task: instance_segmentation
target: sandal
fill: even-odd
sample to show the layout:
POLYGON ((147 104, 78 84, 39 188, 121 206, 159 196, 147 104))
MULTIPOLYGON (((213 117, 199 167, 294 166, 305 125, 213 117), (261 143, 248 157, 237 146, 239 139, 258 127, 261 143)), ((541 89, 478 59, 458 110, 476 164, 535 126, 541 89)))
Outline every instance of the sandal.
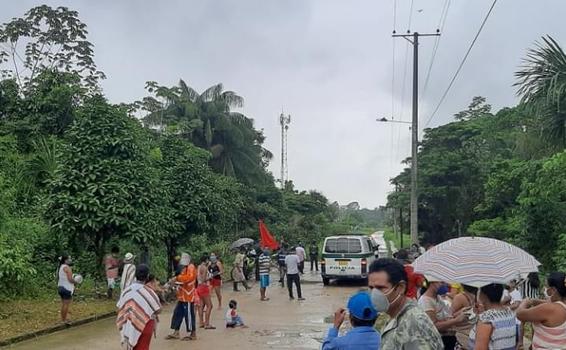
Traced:
POLYGON ((213 330, 217 328, 211 325, 207 325, 209 326, 205 326, 204 329, 209 330, 213 330))
POLYGON ((177 335, 170 334, 165 337, 166 340, 179 339, 179 336, 177 335))

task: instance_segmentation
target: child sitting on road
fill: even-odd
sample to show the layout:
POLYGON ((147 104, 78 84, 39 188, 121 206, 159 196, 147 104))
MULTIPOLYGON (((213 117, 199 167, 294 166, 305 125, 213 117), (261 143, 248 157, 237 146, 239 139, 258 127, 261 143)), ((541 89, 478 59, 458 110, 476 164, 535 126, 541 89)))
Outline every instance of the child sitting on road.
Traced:
POLYGON ((351 349, 362 350, 379 349, 381 340, 380 335, 373 327, 378 316, 378 312, 373 305, 369 293, 365 292, 358 292, 351 297, 348 302, 349 319, 353 328, 344 336, 338 338, 338 333, 346 315, 346 311, 342 307, 336 311, 334 318, 334 326, 330 328, 327 336, 323 343, 322 350, 347 350, 351 349))
POLYGON ((247 328, 242 319, 237 313, 237 302, 234 300, 230 300, 229 304, 229 308, 226 313, 225 317, 226 321, 226 327, 229 328, 233 328, 238 327, 247 328))

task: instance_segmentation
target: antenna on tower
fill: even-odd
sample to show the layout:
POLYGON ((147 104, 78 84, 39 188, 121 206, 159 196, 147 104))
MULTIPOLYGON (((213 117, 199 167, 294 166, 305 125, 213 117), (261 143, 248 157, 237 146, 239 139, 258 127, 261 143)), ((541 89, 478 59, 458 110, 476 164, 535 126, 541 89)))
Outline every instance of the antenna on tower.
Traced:
POLYGON ((291 115, 286 115, 282 112, 280 116, 281 134, 281 175, 280 180, 281 184, 281 188, 285 188, 285 185, 288 180, 288 175, 287 152, 287 136, 289 127, 291 120, 291 115))

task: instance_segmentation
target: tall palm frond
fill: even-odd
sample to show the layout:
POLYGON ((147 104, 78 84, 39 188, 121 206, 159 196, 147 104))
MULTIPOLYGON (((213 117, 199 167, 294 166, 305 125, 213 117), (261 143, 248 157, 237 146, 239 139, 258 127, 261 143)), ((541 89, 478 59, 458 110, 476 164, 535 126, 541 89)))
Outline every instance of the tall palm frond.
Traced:
POLYGON ((545 97, 547 103, 560 105, 561 100, 564 98, 566 91, 566 55, 557 42, 551 36, 542 37, 543 43, 537 42, 535 48, 528 51, 527 58, 524 59, 524 63, 519 71, 514 74, 518 80, 514 85, 519 87, 517 92, 521 97, 523 102, 536 102, 545 97))
POLYGON ((219 84, 214 85, 205 90, 200 96, 201 99, 206 102, 209 102, 217 100, 221 95, 223 90, 223 86, 220 82, 219 84))
POLYGON ((229 120, 233 123, 237 125, 242 126, 249 128, 253 130, 253 120, 240 113, 236 112, 229 112, 228 114, 229 120))
POLYGON ((180 95, 181 98, 192 102, 196 102, 199 97, 199 94, 191 87, 187 85, 183 79, 180 79, 179 83, 180 95))
POLYGON ((518 80, 514 85, 519 87, 517 93, 521 97, 521 101, 537 114, 541 120, 541 125, 544 132, 544 137, 554 145, 562 148, 566 147, 566 111, 563 106, 566 102, 566 55, 557 42, 551 36, 542 37, 543 43, 537 42, 536 47, 529 51, 522 67, 515 75, 518 80))
POLYGON ((239 107, 237 108, 243 107, 244 102, 243 98, 232 91, 226 91, 221 94, 221 95, 219 99, 227 105, 227 106, 232 107, 239 107))

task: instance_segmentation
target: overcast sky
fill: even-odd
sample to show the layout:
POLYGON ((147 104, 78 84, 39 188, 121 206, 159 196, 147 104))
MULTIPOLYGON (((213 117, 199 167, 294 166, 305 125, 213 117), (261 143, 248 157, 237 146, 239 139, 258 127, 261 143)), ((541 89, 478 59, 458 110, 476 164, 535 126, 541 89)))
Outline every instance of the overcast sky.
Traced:
MULTIPOLYGON (((389 179, 402 171, 401 161, 410 154, 410 130, 404 125, 376 123, 374 118, 395 115, 396 119, 410 120, 411 55, 404 85, 406 43, 402 38, 396 39, 395 61, 393 65, 393 0, 339 1, 280 0, 148 1, 18 1, 2 2, 1 21, 21 15, 29 8, 44 3, 54 6, 67 6, 78 11, 82 21, 88 25, 90 41, 95 45, 95 61, 108 78, 103 83, 104 92, 112 102, 130 102, 144 96, 144 81, 153 80, 165 85, 174 85, 182 78, 199 92, 219 81, 245 98, 244 113, 255 120, 256 126, 264 130, 267 137, 266 145, 275 155, 270 169, 279 177, 280 131, 278 121, 282 108, 293 117, 289 133, 289 176, 299 189, 318 189, 330 199, 345 204, 354 200, 367 207, 383 205, 390 190, 389 179), (395 70, 395 86, 392 90, 392 77, 395 70)), ((563 24, 566 2, 561 0, 499 0, 459 77, 431 125, 449 122, 454 113, 466 107, 473 96, 483 94, 496 109, 516 103, 513 74, 528 48, 543 35, 549 34, 563 44, 566 39, 566 28, 563 24)), ((427 89, 421 99, 421 127, 428 118, 451 78, 493 0, 452 0, 427 89)), ((397 31, 435 32, 445 0, 414 0, 412 24, 408 29, 410 0, 397 0, 397 31)), ((420 73, 422 87, 430 60, 435 38, 422 38, 420 73)))

